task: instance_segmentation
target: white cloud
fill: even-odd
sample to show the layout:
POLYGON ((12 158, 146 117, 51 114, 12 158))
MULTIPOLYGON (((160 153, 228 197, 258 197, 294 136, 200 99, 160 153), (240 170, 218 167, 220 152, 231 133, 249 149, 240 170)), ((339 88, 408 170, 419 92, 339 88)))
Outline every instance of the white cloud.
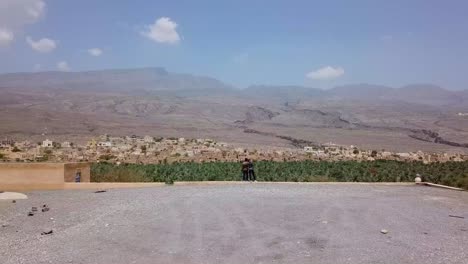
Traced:
POLYGON ((88 53, 93 56, 97 56, 95 57, 102 55, 103 51, 101 49, 97 48, 90 48, 92 49, 88 49, 88 53))
POLYGON ((37 1, 38 0, 34 0, 30 1, 26 1, 29 2, 27 6, 25 6, 25 9, 28 15, 33 19, 38 19, 44 12, 45 7, 45 3, 41 0, 37 1))
POLYGON ((65 61, 61 61, 57 63, 57 69, 61 71, 65 71, 66 72, 71 70, 67 62, 65 61))
POLYGON ((57 46, 55 41, 51 39, 45 38, 43 38, 37 41, 32 40, 30 37, 27 37, 26 39, 29 44, 30 44, 31 48, 39 52, 43 53, 47 53, 53 51, 56 47, 57 46))
POLYGON ((345 73, 344 69, 341 67, 337 67, 335 68, 330 66, 326 66, 315 71, 312 71, 306 74, 306 77, 315 80, 324 80, 335 79, 341 76, 345 73))
POLYGON ((180 39, 181 39, 179 35, 176 30, 178 25, 168 17, 162 17, 157 19, 154 24, 148 25, 145 30, 141 32, 142 35, 149 38, 154 41, 160 43, 175 44, 179 43, 180 39))
POLYGON ((30 24, 36 23, 45 13, 46 5, 43 0, 0 0, 0 26, 2 27, 2 31, 0 31, 0 44, 11 43, 14 39, 15 35, 22 30, 25 25, 30 24))
POLYGON ((14 36, 12 32, 6 29, 2 28, 0 28, 0 47, 3 46, 7 46, 14 40, 14 36))
POLYGON ((243 64, 248 62, 249 58, 249 54, 247 53, 241 53, 234 56, 233 61, 238 64, 243 64))

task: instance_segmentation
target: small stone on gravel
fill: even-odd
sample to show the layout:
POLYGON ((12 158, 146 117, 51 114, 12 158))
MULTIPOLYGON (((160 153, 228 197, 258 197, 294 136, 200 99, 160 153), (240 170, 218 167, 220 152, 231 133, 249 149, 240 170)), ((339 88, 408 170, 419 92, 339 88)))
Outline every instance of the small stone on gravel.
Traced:
POLYGON ((48 235, 53 233, 53 230, 47 230, 49 231, 45 231, 40 234, 42 235, 48 235))
POLYGON ((383 234, 387 234, 388 232, 388 230, 384 229, 382 229, 381 232, 383 234))

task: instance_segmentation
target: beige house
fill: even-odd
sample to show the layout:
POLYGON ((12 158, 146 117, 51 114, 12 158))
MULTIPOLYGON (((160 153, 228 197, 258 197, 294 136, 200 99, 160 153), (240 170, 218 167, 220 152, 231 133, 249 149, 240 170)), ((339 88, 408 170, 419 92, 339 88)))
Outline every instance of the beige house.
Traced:
POLYGON ((44 140, 42 143, 42 147, 46 148, 53 147, 53 141, 52 141, 48 139, 44 140))
POLYGON ((144 137, 144 142, 147 143, 153 143, 155 141, 153 137, 147 135, 145 136, 144 137))
POLYGON ((66 141, 62 143, 61 146, 63 148, 71 148, 73 144, 70 142, 66 141))
POLYGON ((100 147, 112 147, 112 143, 109 141, 102 141, 98 143, 97 146, 100 147))

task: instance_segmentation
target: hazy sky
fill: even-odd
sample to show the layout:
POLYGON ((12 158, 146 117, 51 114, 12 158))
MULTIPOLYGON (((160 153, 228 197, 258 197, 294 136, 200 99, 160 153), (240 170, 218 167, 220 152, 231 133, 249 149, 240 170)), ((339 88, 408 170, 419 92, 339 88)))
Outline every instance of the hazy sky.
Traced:
POLYGON ((0 72, 63 70, 77 71, 110 68, 161 66, 171 71, 207 75, 240 87, 252 84, 291 84, 324 87, 347 83, 369 83, 397 86, 413 83, 434 83, 449 89, 468 89, 468 1, 462 0, 389 0, 295 1, 213 0, 209 1, 97 0, 66 1, 60 0, 0 0, 0 72))

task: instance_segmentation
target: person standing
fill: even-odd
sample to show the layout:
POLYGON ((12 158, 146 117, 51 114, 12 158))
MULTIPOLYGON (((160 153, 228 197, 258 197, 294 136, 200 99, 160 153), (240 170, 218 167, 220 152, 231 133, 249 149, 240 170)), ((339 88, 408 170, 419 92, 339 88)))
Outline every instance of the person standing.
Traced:
POLYGON ((254 164, 252 159, 249 160, 248 172, 249 176, 249 180, 252 181, 256 182, 256 177, 254 169, 254 164))
POLYGON ((242 179, 243 181, 247 181, 249 177, 249 161, 246 157, 245 159, 242 163, 242 179))

